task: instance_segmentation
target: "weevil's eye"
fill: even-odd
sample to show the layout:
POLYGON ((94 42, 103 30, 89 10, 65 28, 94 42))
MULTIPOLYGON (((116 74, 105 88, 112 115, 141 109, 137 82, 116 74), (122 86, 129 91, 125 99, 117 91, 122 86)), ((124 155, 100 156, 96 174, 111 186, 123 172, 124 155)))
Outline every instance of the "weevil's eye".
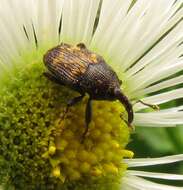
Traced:
POLYGON ((122 80, 119 80, 119 84, 122 85, 122 80))

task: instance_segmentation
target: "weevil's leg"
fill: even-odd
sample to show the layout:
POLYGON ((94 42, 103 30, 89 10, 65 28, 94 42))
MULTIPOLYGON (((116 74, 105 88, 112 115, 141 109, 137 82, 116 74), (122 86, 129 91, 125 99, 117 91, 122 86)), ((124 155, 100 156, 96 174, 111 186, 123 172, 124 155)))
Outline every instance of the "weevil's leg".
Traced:
POLYGON ((72 99, 68 101, 67 106, 69 106, 69 107, 74 105, 82 100, 82 98, 86 95, 84 94, 79 95, 81 96, 75 97, 72 99))
POLYGON ((89 99, 86 106, 85 119, 85 130, 82 136, 81 143, 83 143, 86 135, 88 131, 89 125, 90 121, 91 123, 92 113, 92 100, 90 97, 89 99))
POLYGON ((80 96, 76 97, 75 97, 67 102, 67 105, 66 110, 64 114, 64 115, 68 112, 69 108, 70 107, 81 101, 82 99, 85 95, 86 94, 81 94, 80 96))
POLYGON ((130 125, 133 121, 134 115, 133 111, 133 107, 131 103, 127 97, 127 96, 124 95, 120 89, 116 89, 115 92, 115 94, 117 98, 124 106, 128 114, 128 122, 130 125))
POLYGON ((65 117, 69 110, 69 107, 74 105, 82 100, 82 98, 86 95, 84 94, 79 95, 81 96, 75 97, 67 102, 67 105, 65 110, 61 117, 61 119, 60 124, 61 122, 61 121, 65 119, 65 117))
POLYGON ((140 103, 149 107, 150 107, 155 110, 159 110, 159 106, 154 104, 150 104, 146 103, 141 100, 139 100, 134 104, 139 103, 140 103))
POLYGON ((132 129, 132 131, 136 131, 135 130, 134 124, 133 126, 132 124, 128 122, 128 120, 124 118, 124 114, 121 113, 120 116, 121 119, 127 124, 130 129, 132 129))
POLYGON ((61 81, 57 79, 54 75, 49 72, 44 72, 43 75, 48 79, 51 81, 60 85, 64 85, 61 81))

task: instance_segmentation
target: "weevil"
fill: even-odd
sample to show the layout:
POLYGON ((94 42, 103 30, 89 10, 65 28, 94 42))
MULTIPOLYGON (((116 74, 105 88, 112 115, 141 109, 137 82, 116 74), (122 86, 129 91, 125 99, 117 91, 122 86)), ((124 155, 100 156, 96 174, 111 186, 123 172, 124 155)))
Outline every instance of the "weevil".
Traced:
POLYGON ((91 51, 86 48, 85 44, 80 43, 75 46, 64 43, 61 44, 49 50, 46 53, 43 58, 44 63, 48 70, 48 71, 43 74, 49 79, 59 84, 64 85, 80 93, 80 96, 76 97, 72 99, 67 103, 67 107, 72 106, 82 100, 86 93, 90 96, 86 105, 85 120, 85 130, 83 134, 83 138, 87 134, 88 130, 89 123, 91 122, 92 114, 92 100, 106 100, 110 101, 119 100, 124 106, 128 114, 127 122, 130 127, 133 120, 133 110, 132 105, 125 94, 122 91, 120 87, 123 81, 119 80, 117 75, 109 65, 104 61, 103 57, 91 51))

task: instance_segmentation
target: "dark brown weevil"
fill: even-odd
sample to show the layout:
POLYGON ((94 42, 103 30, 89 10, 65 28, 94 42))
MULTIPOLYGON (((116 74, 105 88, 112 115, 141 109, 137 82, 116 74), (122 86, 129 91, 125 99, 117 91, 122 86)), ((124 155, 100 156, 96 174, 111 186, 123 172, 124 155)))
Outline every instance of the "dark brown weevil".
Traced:
POLYGON ((61 43, 60 45, 49 50, 44 56, 43 60, 49 71, 43 74, 49 79, 59 84, 67 86, 76 91, 81 95, 72 99, 67 103, 68 107, 73 105, 82 100, 86 93, 90 95, 86 107, 85 119, 86 123, 86 128, 83 137, 85 136, 88 130, 88 126, 91 121, 92 113, 91 100, 106 100, 110 101, 119 100, 124 106, 128 114, 128 118, 127 122, 130 127, 133 120, 133 111, 132 106, 130 102, 126 96, 125 96, 120 88, 121 82, 117 75, 109 65, 105 61, 101 56, 93 52, 89 51, 83 43, 73 46, 65 43, 61 43))

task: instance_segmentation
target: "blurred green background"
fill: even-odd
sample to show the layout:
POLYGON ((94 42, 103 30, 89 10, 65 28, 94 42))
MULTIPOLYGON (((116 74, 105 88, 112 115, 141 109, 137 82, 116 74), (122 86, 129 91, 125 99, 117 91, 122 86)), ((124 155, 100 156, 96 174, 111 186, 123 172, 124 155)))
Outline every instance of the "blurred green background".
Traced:
MULTIPOLYGON (((157 157, 165 156, 170 155, 179 154, 183 153, 183 126, 177 126, 179 127, 164 128, 140 127, 136 127, 135 133, 133 135, 132 133, 131 141, 128 146, 128 149, 133 150, 136 158, 157 157)), ((183 174, 183 162, 178 162, 178 163, 159 165, 158 166, 142 167, 138 170, 157 172, 161 172, 179 174, 183 174)), ((159 182, 165 184, 181 186, 183 186, 183 181, 173 181, 175 180, 170 181, 153 179, 153 181, 159 182)))

